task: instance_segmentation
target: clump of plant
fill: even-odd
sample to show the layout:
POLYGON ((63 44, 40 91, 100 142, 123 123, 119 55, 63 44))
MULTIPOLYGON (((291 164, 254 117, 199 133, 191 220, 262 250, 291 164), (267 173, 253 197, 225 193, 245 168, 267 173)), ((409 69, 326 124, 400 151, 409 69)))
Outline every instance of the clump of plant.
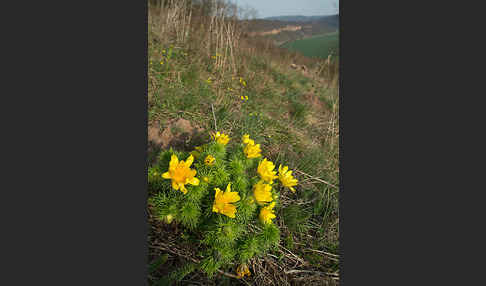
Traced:
POLYGON ((168 224, 176 223, 181 224, 197 237, 202 246, 202 251, 198 253, 202 258, 198 267, 210 277, 218 270, 233 267, 239 279, 250 273, 248 260, 257 255, 262 255, 271 248, 278 245, 280 237, 280 230, 272 221, 276 218, 275 211, 279 206, 279 193, 286 187, 295 192, 294 186, 298 183, 287 166, 280 165, 277 172, 273 163, 262 156, 260 145, 255 143, 248 134, 244 135, 241 142, 231 142, 228 135, 218 132, 211 135, 212 141, 196 148, 191 153, 168 150, 160 152, 158 163, 149 169, 148 178, 150 195, 149 204, 155 216, 160 220, 168 224))

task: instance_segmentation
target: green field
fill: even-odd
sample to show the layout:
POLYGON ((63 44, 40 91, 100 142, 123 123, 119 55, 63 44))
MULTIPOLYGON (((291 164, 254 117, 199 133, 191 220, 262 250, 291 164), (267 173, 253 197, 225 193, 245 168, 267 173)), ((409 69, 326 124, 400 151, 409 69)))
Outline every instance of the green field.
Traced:
POLYGON ((332 50, 334 56, 339 54, 339 33, 335 32, 330 34, 322 35, 300 40, 293 41, 285 44, 281 47, 287 48, 290 50, 299 52, 308 57, 327 58, 329 54, 332 50))

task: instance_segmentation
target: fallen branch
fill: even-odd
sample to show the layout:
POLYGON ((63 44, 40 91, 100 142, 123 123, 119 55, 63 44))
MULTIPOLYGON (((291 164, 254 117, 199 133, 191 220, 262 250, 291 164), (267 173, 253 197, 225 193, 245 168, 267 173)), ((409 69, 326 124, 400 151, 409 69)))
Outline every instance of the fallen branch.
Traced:
POLYGON ((305 249, 311 251, 318 253, 324 254, 332 257, 339 258, 339 255, 334 254, 318 250, 311 249, 307 248, 309 249, 305 249))
MULTIPOLYGON (((281 245, 279 245, 279 247, 284 249, 285 250, 293 257, 299 262, 305 265, 306 263, 306 261, 293 253, 292 252, 281 245)), ((282 251, 284 254, 285 256, 285 252, 282 251)))

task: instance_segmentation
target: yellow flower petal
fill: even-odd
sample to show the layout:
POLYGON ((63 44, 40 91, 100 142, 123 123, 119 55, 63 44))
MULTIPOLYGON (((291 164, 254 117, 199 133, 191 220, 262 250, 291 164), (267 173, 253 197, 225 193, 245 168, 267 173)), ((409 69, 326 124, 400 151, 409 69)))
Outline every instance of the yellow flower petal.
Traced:
POLYGON ((175 169, 175 168, 179 163, 179 161, 176 155, 174 153, 171 157, 171 160, 169 164, 169 170, 171 170, 175 169))
POLYGON ((199 181, 200 182, 198 178, 194 177, 193 179, 189 181, 189 184, 196 186, 199 185, 199 181))
POLYGON ((186 189, 184 184, 179 184, 180 190, 185 194, 186 194, 188 190, 186 189))
POLYGON ((170 179, 171 177, 169 172, 166 172, 162 174, 162 177, 165 179, 170 179))
POLYGON ((236 208, 234 205, 230 204, 225 204, 224 207, 223 211, 222 209, 222 214, 223 214, 231 218, 235 218, 236 208))
POLYGON ((250 139, 249 134, 245 134, 244 136, 243 134, 242 140, 244 144, 248 144, 248 143, 250 139))
POLYGON ((229 203, 231 203, 239 201, 241 199, 238 193, 236 192, 228 192, 224 194, 224 200, 229 203))
POLYGON ((192 154, 187 158, 187 159, 185 163, 185 165, 189 168, 192 164, 194 160, 194 158, 192 154))

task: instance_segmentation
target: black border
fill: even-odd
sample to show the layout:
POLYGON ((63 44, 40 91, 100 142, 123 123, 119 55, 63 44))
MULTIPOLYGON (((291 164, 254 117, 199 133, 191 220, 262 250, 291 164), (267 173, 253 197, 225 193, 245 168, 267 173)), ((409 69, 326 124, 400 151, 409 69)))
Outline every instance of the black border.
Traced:
POLYGON ((13 112, 3 121, 9 126, 2 134, 3 142, 12 144, 6 148, 9 158, 3 156, 2 163, 9 168, 2 174, 2 194, 9 192, 12 198, 2 198, 2 210, 10 213, 2 215, 6 222, 2 231, 2 256, 4 263, 0 285, 147 285, 147 216, 146 209, 147 85, 147 1, 82 1, 74 2, 14 2, 3 10, 12 17, 5 22, 8 31, 2 41, 9 50, 3 53, 11 62, 4 62, 10 72, 3 80, 4 96, 10 95, 11 103, 3 102, 2 107, 13 112))

